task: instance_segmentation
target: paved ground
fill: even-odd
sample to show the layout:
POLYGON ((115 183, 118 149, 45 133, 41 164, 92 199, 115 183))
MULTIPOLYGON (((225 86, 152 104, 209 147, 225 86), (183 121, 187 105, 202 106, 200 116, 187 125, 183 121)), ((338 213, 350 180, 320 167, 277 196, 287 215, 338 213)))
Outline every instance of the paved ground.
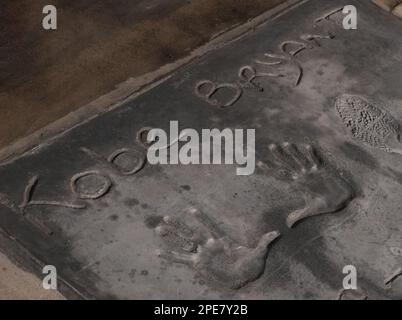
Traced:
POLYGON ((0 299, 53 299, 51 300, 60 299, 65 299, 57 291, 47 290, 43 289, 41 281, 30 273, 25 272, 15 266, 7 257, 0 253, 0 299))
POLYGON ((311 0, 240 39, 176 72, 171 78, 134 100, 71 131, 54 142, 0 168, 1 192, 0 224, 13 246, 4 248, 10 252, 29 252, 30 266, 56 265, 66 296, 86 298, 178 298, 337 299, 342 286, 344 265, 354 265, 358 271, 358 298, 402 298, 402 283, 399 274, 402 250, 400 133, 401 105, 402 44, 400 34, 401 21, 381 10, 369 1, 349 0, 359 9, 358 31, 344 30, 342 26, 343 15, 337 10, 345 2, 311 0), (159 165, 146 164, 125 175, 144 158, 144 149, 136 137, 142 127, 169 128, 169 120, 178 120, 181 128, 256 128, 256 160, 262 164, 252 176, 235 176, 235 166, 159 165), (216 91, 212 99, 205 85, 199 86, 205 80, 214 81, 216 91), (239 79, 239 70, 246 70, 245 77, 239 79), (217 240, 205 242, 208 233, 217 240))
MULTIPOLYGON (((0 121, 0 149, 16 140, 29 134, 105 93, 121 81, 149 72, 188 54, 191 50, 204 43, 217 33, 236 24, 241 23, 284 1, 281 0, 259 1, 252 2, 232 0, 210 1, 170 1, 161 0, 157 1, 81 1, 72 3, 63 1, 53 2, 59 10, 59 31, 51 33, 44 32, 40 26, 42 8, 46 1, 3 1, 0 5, 0 30, 4 31, 1 36, 0 59, 1 63, 0 76, 1 87, 0 96, 0 110, 2 114, 0 121)), ((0 298, 45 297, 43 290, 36 291, 36 278, 27 279, 28 274, 15 267, 2 255, 0 265, 8 271, 0 275, 0 298)))
POLYGON ((208 41, 213 35, 236 24, 244 22, 284 0, 213 0, 195 1, 173 0, 138 0, 134 1, 118 0, 101 1, 93 0, 72 1, 59 0, 51 2, 58 8, 58 31, 48 32, 42 29, 42 8, 49 2, 44 0, 35 1, 25 0, 17 1, 7 0, 0 3, 0 81, 1 85, 0 96, 0 149, 30 134, 108 92, 114 89, 116 85, 130 78, 147 73, 188 54, 195 48, 208 41))
MULTIPOLYGON (((135 77, 154 70, 181 57, 188 55, 190 51, 204 43, 217 33, 257 15, 283 1, 283 0, 256 1, 220 0, 198 2, 198 1, 159 0, 151 1, 85 1, 76 2, 56 1, 52 2, 59 10, 59 28, 57 32, 47 33, 41 29, 41 9, 48 1, 3 1, 0 5, 0 30, 4 31, 1 36, 0 59, 1 63, 0 76, 1 89, 0 94, 0 149, 63 116, 114 88, 114 86, 130 77, 135 77)), ((0 298, 54 298, 58 296, 37 289, 38 280, 14 266, 2 255, 0 265, 4 269, 0 276, 0 298)))

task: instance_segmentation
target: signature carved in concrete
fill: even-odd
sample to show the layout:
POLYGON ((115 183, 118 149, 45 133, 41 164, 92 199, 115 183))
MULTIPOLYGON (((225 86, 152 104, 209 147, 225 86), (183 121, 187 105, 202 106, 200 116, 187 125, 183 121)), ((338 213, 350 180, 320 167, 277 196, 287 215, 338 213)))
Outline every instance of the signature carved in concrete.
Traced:
POLYGON ((314 20, 314 24, 315 26, 319 23, 323 21, 330 21, 330 18, 334 15, 341 12, 342 11, 344 7, 340 7, 332 10, 324 14, 318 18, 314 20))
POLYGON ((256 78, 267 77, 280 77, 284 76, 278 73, 269 73, 259 72, 253 67, 248 65, 240 68, 238 75, 240 80, 240 84, 241 84, 243 88, 256 88, 260 90, 261 91, 263 91, 263 89, 260 85, 260 84, 255 82, 256 78))
POLYGON ((265 61, 257 59, 255 61, 257 64, 269 66, 276 65, 282 65, 285 63, 292 65, 296 68, 297 73, 294 85, 297 86, 300 84, 303 74, 303 69, 299 62, 290 55, 280 55, 268 53, 265 53, 264 56, 270 59, 277 59, 274 61, 265 61))
POLYGON ((216 223, 205 214, 194 208, 188 210, 208 231, 212 237, 205 239, 201 234, 194 231, 181 221, 171 217, 164 217, 163 222, 156 229, 157 233, 164 239, 175 247, 174 251, 162 250, 158 250, 157 254, 161 257, 170 261, 187 265, 195 269, 204 277, 216 283, 231 289, 238 289, 257 279, 263 274, 270 244, 280 235, 278 231, 273 231, 262 236, 259 241, 256 248, 251 248, 245 247, 235 242, 220 229, 216 223))
POLYGON ((54 232, 33 215, 28 215, 26 210, 30 207, 35 206, 49 206, 62 207, 72 209, 84 209, 87 207, 83 204, 75 204, 71 203, 52 200, 34 200, 33 197, 39 181, 39 176, 32 176, 29 180, 24 190, 21 203, 17 204, 9 198, 6 194, 0 193, 0 204, 6 207, 15 213, 22 215, 25 219, 31 223, 41 231, 47 235, 50 235, 54 232))
POLYGON ((393 273, 385 278, 384 283, 387 288, 390 288, 392 285, 392 283, 402 276, 402 268, 398 267, 400 268, 398 268, 392 272, 393 273))
POLYGON ((213 82, 208 80, 204 80, 197 83, 195 90, 195 94, 200 98, 204 100, 209 104, 215 106, 219 108, 225 108, 231 106, 241 98, 242 92, 241 86, 237 84, 225 83, 217 84, 213 82), (232 96, 229 100, 225 102, 221 102, 217 99, 212 98, 219 90, 226 90, 232 92, 232 96))
POLYGON ((92 171, 87 171, 79 173, 75 175, 71 178, 70 185, 71 189, 76 196, 81 199, 88 199, 95 200, 100 198, 107 194, 110 189, 112 185, 112 180, 106 175, 98 171, 94 170, 92 171), (84 181, 83 186, 78 186, 80 185, 79 180, 85 180, 87 177, 88 181, 84 181))
MULTIPOLYGON (((238 79, 232 83, 224 82, 219 84, 209 80, 203 80, 196 83, 194 92, 196 96, 213 106, 221 108, 226 108, 234 105, 243 95, 243 89, 250 89, 248 88, 258 89, 262 92, 263 90, 261 86, 253 81, 260 77, 274 77, 272 78, 286 77, 279 72, 265 72, 258 70, 253 66, 247 65, 240 68, 238 72, 238 79), (213 98, 218 92, 225 90, 229 96, 224 102, 219 99, 213 98)), ((278 47, 280 54, 270 53, 265 53, 266 61, 259 59, 254 59, 254 63, 260 67, 263 66, 272 68, 287 64, 295 68, 296 74, 294 85, 296 88, 300 83, 303 76, 303 68, 296 57, 300 53, 306 50, 310 50, 321 46, 319 40, 329 39, 333 39, 335 35, 329 34, 324 34, 309 33, 300 35, 299 39, 283 41, 278 47)), ((323 20, 327 20, 334 14, 343 8, 332 11, 315 21, 315 24, 323 20)))
POLYGON ((363 291, 358 289, 359 290, 348 289, 344 289, 340 291, 338 295, 337 300, 368 300, 368 298, 367 294, 363 291))

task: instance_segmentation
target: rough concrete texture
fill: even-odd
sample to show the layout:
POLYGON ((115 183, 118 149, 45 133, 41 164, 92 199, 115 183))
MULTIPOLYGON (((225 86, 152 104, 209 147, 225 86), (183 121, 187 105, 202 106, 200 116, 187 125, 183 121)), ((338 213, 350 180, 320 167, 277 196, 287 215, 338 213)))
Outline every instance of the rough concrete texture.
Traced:
POLYGON ((275 6, 285 0, 205 0, 201 1, 167 0, 138 0, 134 1, 118 0, 99 1, 93 0, 74 1, 56 0, 51 3, 58 8, 58 31, 45 31, 42 27, 42 8, 50 2, 43 0, 33 1, 27 0, 15 1, 9 0, 0 2, 0 81, 1 85, 0 98, 0 148, 7 146, 81 107, 102 95, 111 91, 117 85, 131 77, 135 77, 148 73, 189 54, 192 50, 205 43, 216 34, 257 15, 275 6))
POLYGON ((275 20, 267 23, 240 39, 176 72, 171 78, 131 102, 69 132, 51 144, 39 148, 1 169, 0 226, 13 246, 4 248, 10 256, 22 251, 40 267, 47 264, 56 265, 66 297, 79 298, 186 299, 190 298, 269 299, 400 299, 402 295, 402 280, 397 273, 402 263, 401 210, 402 174, 401 155, 395 152, 400 141, 402 52, 401 21, 376 7, 371 1, 349 0, 359 11, 358 30, 344 30, 342 26, 341 1, 310 0, 275 20), (256 155, 260 166, 252 176, 237 176, 233 165, 139 165, 146 152, 136 137, 142 127, 168 128, 170 120, 178 120, 181 128, 233 128, 256 129, 256 155), (347 265, 356 266, 358 273, 358 292, 342 291, 343 268, 347 265), (217 92, 209 94, 199 83, 205 80, 214 81, 217 92), (248 77, 239 80, 239 70, 247 65, 248 77), (281 77, 259 76, 263 73, 281 73, 281 77), (134 167, 135 173, 124 175, 134 167))

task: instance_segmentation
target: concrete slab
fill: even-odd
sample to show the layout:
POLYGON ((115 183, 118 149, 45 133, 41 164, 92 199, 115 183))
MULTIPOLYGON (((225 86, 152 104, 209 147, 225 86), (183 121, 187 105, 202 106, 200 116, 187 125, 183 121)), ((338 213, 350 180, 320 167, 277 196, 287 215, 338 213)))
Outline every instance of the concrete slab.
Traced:
POLYGON ((169 79, 136 99, 73 130, 0 169, 1 188, 0 226, 7 240, 6 253, 20 256, 40 270, 43 265, 56 265, 64 295, 74 298, 186 299, 190 298, 291 299, 402 298, 402 282, 394 273, 401 265, 401 215, 402 168, 398 146, 402 94, 400 90, 402 58, 401 22, 367 1, 349 0, 359 10, 358 30, 342 29, 342 14, 338 10, 345 2, 311 0, 242 38, 178 71, 169 79), (181 128, 256 129, 256 156, 260 166, 252 176, 237 176, 233 165, 151 165, 147 163, 132 174, 124 175, 144 158, 145 150, 136 138, 139 131, 145 127, 168 129, 170 120, 178 120, 181 128), (358 273, 358 292, 343 292, 343 267, 354 265, 358 273), (212 96, 219 103, 212 103, 202 87, 196 95, 196 86, 206 80, 215 82, 218 92, 212 96), (249 77, 253 70, 259 73, 280 73, 283 77, 249 77), (239 72, 245 65, 249 81, 239 79, 239 72), (207 234, 212 234, 218 240, 206 242, 207 234), (308 170, 299 170, 302 163, 308 170), (321 161, 314 158, 319 152, 321 161))

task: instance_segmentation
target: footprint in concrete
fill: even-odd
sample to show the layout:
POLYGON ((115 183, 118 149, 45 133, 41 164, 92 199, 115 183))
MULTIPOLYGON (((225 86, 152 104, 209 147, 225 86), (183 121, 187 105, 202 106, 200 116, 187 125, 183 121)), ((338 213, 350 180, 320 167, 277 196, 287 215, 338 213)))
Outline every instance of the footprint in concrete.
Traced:
POLYGON ((383 150, 390 153, 395 153, 402 154, 401 133, 401 127, 398 121, 386 111, 373 104, 361 97, 353 95, 344 94, 336 99, 335 106, 339 116, 354 138, 365 144, 375 148, 383 150))
POLYGON ((286 142, 280 145, 276 144, 269 145, 269 148, 273 159, 271 166, 274 170, 283 172, 294 182, 297 189, 302 191, 304 195, 305 206, 289 214, 286 220, 287 227, 291 228, 300 221, 306 218, 323 214, 332 213, 336 212, 344 208, 354 197, 354 191, 350 183, 345 180, 340 174, 337 169, 327 163, 312 145, 297 145, 286 142))
POLYGON ((279 232, 275 231, 266 234, 261 237, 256 248, 249 248, 241 245, 228 237, 209 216, 194 208, 190 208, 189 213, 207 229, 211 237, 207 239, 178 219, 169 216, 165 216, 162 221, 156 228, 156 232, 166 241, 175 247, 175 251, 163 250, 158 250, 157 254, 161 257, 170 261, 187 265, 195 269, 201 275, 217 284, 232 289, 239 289, 247 284, 256 280, 263 274, 268 253, 269 246, 275 239, 279 237, 279 232))

